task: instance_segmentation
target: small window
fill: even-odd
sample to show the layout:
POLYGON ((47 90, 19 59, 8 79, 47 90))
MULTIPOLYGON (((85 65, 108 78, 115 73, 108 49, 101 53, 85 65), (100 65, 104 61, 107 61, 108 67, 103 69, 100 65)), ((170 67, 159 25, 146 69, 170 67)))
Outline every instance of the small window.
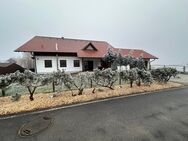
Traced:
POLYGON ((74 60, 74 67, 80 67, 80 60, 74 60))
POLYGON ((60 67, 67 67, 67 61, 65 60, 60 60, 60 67))
POLYGON ((52 60, 44 60, 45 68, 51 68, 52 66, 52 60))

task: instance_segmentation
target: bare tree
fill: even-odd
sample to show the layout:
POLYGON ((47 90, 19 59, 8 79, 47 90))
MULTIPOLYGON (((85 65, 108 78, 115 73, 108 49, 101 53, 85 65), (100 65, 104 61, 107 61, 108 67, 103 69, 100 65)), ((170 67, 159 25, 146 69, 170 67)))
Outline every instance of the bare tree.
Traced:
POLYGON ((6 60, 6 62, 11 63, 17 63, 16 59, 14 58, 8 58, 10 59, 6 60))
POLYGON ((34 62, 32 58, 32 55, 29 53, 23 53, 22 57, 21 58, 17 58, 17 64, 27 69, 33 69, 34 67, 34 62))

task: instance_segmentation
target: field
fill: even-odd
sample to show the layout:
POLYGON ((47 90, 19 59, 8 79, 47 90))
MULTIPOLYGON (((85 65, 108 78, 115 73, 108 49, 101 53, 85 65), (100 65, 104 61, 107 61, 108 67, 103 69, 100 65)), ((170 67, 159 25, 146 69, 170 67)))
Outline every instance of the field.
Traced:
MULTIPOLYGON (((0 111, 0 115, 4 115, 17 113, 31 111, 42 109, 49 108, 66 105, 90 101, 112 97, 127 95, 131 95, 137 93, 150 92, 165 89, 183 86, 181 84, 173 83, 174 82, 170 82, 166 84, 161 84, 155 83, 150 86, 142 86, 140 87, 135 85, 133 88, 130 88, 128 84, 125 84, 120 86, 116 85, 114 90, 111 90, 107 88, 98 87, 95 93, 93 95, 91 87, 84 90, 83 95, 72 96, 70 91, 62 91, 61 93, 59 89, 58 91, 60 92, 53 93, 49 93, 52 89, 48 86, 38 89, 37 94, 34 95, 34 101, 30 101, 29 99, 29 95, 25 95, 27 94, 27 92, 23 95, 22 95, 20 100, 15 102, 11 102, 11 96, 4 97, 0 97, 0 106, 1 104, 0 111), (39 92, 42 91, 42 93, 39 92)), ((9 94, 14 91, 15 93, 19 90, 21 94, 22 93, 26 90, 22 89, 16 89, 16 87, 15 87, 11 89, 13 90, 9 90, 9 94)), ((78 91, 74 91, 75 95, 78 91)))

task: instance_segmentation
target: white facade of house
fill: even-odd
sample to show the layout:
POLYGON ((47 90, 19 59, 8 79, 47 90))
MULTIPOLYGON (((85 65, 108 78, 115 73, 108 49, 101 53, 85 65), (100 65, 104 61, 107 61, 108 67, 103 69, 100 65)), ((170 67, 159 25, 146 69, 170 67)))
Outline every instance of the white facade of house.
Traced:
POLYGON ((74 57, 58 56, 35 56, 36 73, 49 73, 54 72, 58 70, 65 70, 67 72, 72 72, 70 73, 79 72, 83 70, 82 62, 82 58, 74 57), (52 64, 52 66, 50 67, 45 67, 45 60, 51 60, 52 64), (60 67, 60 60, 66 60, 66 67, 60 67), (79 65, 80 63, 79 67, 74 67, 74 60, 79 60, 79 65))
MULTIPOLYGON (((84 71, 91 71, 101 66, 101 59, 93 58, 81 58, 74 56, 35 56, 35 63, 36 73, 49 73, 56 72, 58 70, 64 70, 66 72, 74 73, 84 71), (45 64, 45 62, 46 60, 51 61, 51 65, 50 67, 46 67, 45 64), (60 62, 62 60, 66 61, 66 65, 65 67, 61 67, 60 62), (89 69, 86 64, 88 64, 85 62, 92 62, 92 67, 89 69), (79 61, 79 66, 74 66, 74 62, 75 60, 79 61), (90 70, 87 70, 88 69, 90 70)), ((121 66, 121 69, 119 65, 118 67, 118 71, 123 70, 129 70, 130 68, 129 64, 128 66, 121 66)), ((148 70, 150 65, 149 60, 145 60, 149 62, 147 62, 147 68, 148 70)))
POLYGON ((74 57, 69 57, 62 56, 58 57, 58 62, 59 60, 58 65, 58 69, 60 70, 64 70, 66 72, 79 72, 83 70, 82 66, 83 68, 82 63, 82 58, 74 57), (67 64, 67 67, 60 67, 60 60, 66 60, 67 64), (78 67, 74 67, 74 60, 79 60, 80 62, 80 66, 78 67))

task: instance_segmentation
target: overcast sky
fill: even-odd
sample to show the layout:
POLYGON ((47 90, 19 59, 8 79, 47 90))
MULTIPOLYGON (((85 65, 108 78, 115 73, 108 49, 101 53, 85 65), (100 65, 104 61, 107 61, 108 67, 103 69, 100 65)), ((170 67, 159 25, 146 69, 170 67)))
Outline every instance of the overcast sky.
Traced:
POLYGON ((12 52, 34 36, 39 35, 72 38, 103 40, 108 41, 113 47, 135 48, 142 49, 160 58, 154 64, 188 64, 188 0, 0 0, 0 60, 3 60, 20 55, 17 53, 12 52))

